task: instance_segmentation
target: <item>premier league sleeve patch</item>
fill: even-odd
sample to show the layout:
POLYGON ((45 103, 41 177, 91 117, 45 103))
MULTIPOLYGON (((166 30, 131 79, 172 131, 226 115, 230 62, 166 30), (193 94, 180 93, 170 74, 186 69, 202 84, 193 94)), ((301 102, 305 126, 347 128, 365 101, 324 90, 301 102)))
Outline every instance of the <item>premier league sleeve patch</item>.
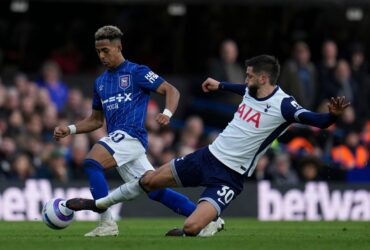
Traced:
POLYGON ((119 87, 124 90, 125 90, 129 87, 130 87, 131 82, 130 79, 130 75, 123 75, 119 77, 119 87))

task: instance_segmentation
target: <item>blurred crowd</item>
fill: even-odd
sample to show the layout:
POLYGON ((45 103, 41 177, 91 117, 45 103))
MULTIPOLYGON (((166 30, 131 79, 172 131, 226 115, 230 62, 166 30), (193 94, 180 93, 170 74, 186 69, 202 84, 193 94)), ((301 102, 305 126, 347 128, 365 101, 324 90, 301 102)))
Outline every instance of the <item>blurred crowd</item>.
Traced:
MULTIPOLYGON (((293 185, 308 181, 326 180, 355 182, 360 181, 370 182, 369 160, 370 138, 370 80, 369 71, 362 44, 352 44, 347 57, 339 58, 336 42, 329 40, 322 44, 322 60, 318 62, 311 62, 310 46, 302 40, 293 45, 291 58, 282 63, 282 72, 279 84, 289 94, 293 95, 302 106, 313 111, 327 112, 327 100, 332 96, 344 95, 351 103, 344 116, 328 129, 322 130, 306 126, 293 125, 279 140, 274 141, 272 148, 259 160, 253 179, 258 180, 270 180, 279 185, 293 185)), ((78 88, 72 88, 63 81, 61 66, 55 61, 47 61, 42 66, 40 76, 33 79, 23 73, 17 73, 10 82, 0 82, 0 180, 18 180, 23 181, 29 178, 45 178, 62 182, 66 182, 85 178, 82 167, 83 161, 92 145, 106 134, 105 127, 88 134, 72 135, 58 141, 53 140, 53 131, 56 126, 75 123, 91 113, 91 102, 90 93, 85 94, 78 88)), ((182 126, 159 127, 154 118, 163 109, 154 99, 149 102, 146 123, 149 138, 148 157, 154 166, 159 166, 177 156, 183 156, 212 142, 220 131, 227 123, 217 129, 212 130, 206 129, 209 120, 206 116, 190 114, 183 117, 182 126)), ((238 63, 238 46, 234 40, 225 40, 220 47, 220 57, 209 61, 209 75, 223 81, 244 83, 244 67, 238 63)), ((237 104, 240 99, 235 95, 223 93, 216 93, 211 100, 221 104, 237 104)), ((111 178, 120 178, 113 170, 106 173, 111 178)))

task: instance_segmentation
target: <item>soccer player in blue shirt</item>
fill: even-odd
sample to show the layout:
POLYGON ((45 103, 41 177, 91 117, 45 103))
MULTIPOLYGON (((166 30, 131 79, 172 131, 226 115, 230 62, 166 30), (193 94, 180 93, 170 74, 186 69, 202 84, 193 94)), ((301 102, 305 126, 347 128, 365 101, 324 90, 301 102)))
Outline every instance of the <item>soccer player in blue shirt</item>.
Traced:
MULTIPOLYGON (((106 121, 108 136, 101 138, 92 148, 84 162, 84 170, 88 177, 92 195, 95 201, 108 195, 108 186, 104 174, 104 170, 116 167, 123 180, 129 182, 139 178, 146 172, 154 170, 145 154, 147 146, 147 132, 144 126, 150 91, 166 96, 166 109, 155 118, 160 125, 168 125, 172 114, 176 111, 180 95, 177 89, 152 71, 147 66, 136 64, 125 59, 122 54, 121 38, 123 34, 116 26, 103 26, 95 34, 95 48, 101 63, 108 69, 95 80, 92 112, 90 116, 76 124, 55 128, 54 136, 57 140, 71 134, 91 132, 103 126, 104 118, 106 121)), ((195 209, 195 204, 186 197, 168 188, 148 193, 151 199, 160 202, 174 211, 188 217, 195 209)), ((99 226, 84 236, 106 236, 118 234, 118 228, 109 210, 101 210, 101 220, 99 226)), ((223 220, 212 222, 203 235, 213 234, 222 227, 223 220)))
POLYGON ((65 204, 75 204, 69 209, 76 210, 87 209, 91 210, 104 209, 119 202, 132 199, 144 192, 154 191, 160 188, 182 186, 187 187, 204 186, 205 189, 200 198, 196 209, 186 220, 183 228, 171 230, 166 235, 173 236, 195 236, 209 223, 220 215, 221 213, 242 190, 245 176, 251 176, 258 160, 266 151, 277 137, 283 133, 293 123, 299 123, 324 128, 333 124, 338 116, 342 115, 348 104, 343 97, 332 98, 328 104, 329 112, 325 113, 312 112, 300 106, 292 97, 288 95, 277 85, 280 69, 280 65, 275 57, 267 55, 261 55, 246 61, 246 85, 220 82, 209 77, 202 85, 204 92, 223 90, 231 91, 243 97, 239 106, 232 120, 212 144, 183 157, 175 159, 154 171, 149 171, 140 179, 124 184, 112 192, 106 197, 97 200, 77 199, 68 200, 65 204))

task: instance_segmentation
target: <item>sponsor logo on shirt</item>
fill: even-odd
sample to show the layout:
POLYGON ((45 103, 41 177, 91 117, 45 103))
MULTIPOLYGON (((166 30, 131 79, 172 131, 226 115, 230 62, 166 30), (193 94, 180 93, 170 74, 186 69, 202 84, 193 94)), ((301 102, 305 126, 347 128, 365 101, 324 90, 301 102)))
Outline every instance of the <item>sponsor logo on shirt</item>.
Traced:
POLYGON ((152 71, 151 71, 149 72, 145 75, 145 77, 149 82, 153 84, 155 81, 156 80, 160 77, 152 71))
POLYGON ((106 109, 107 107, 108 112, 109 110, 118 109, 119 107, 118 103, 130 101, 132 101, 132 93, 123 93, 123 95, 119 94, 117 96, 113 96, 101 101, 103 105, 106 104, 107 104, 106 109))
POLYGON ((239 118, 247 122, 248 123, 254 123, 255 128, 259 128, 260 119, 261 117, 261 113, 252 109, 251 107, 247 107, 244 103, 240 105, 236 113, 238 114, 239 118))

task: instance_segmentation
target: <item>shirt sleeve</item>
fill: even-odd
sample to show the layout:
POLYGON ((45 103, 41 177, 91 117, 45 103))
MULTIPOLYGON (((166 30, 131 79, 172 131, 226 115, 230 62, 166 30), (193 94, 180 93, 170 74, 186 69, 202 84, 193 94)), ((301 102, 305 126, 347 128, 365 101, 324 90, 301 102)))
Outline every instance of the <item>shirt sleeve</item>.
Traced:
POLYGON ((219 89, 222 90, 229 91, 239 95, 244 96, 246 91, 246 85, 244 84, 237 84, 225 82, 220 82, 219 89))
POLYGON ((101 110, 103 109, 100 97, 97 90, 96 89, 96 84, 95 82, 94 87, 93 93, 92 108, 95 110, 101 110))
POLYGON ((155 73, 149 68, 148 67, 143 65, 139 65, 134 75, 133 76, 135 83, 142 88, 147 90, 154 91, 165 81, 164 79, 155 73))
POLYGON ((301 124, 313 126, 321 128, 326 128, 333 124, 336 120, 336 116, 329 113, 319 113, 313 112, 303 108, 297 103, 293 97, 289 97, 283 99, 281 106, 281 111, 283 116, 287 121, 292 123, 296 122, 301 124))

